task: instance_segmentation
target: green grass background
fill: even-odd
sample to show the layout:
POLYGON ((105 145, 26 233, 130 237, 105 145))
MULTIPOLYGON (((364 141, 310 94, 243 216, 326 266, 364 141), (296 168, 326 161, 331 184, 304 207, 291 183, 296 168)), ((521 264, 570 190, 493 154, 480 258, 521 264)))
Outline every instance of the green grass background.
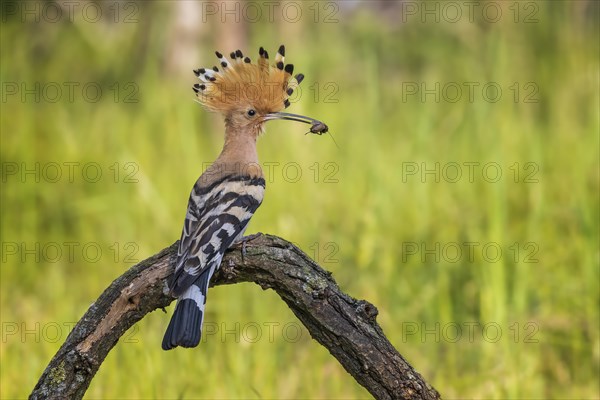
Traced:
MULTIPOLYGON (((255 58, 260 44, 273 54, 280 43, 287 44, 287 60, 306 75, 303 94, 288 111, 312 116, 328 123, 340 149, 327 136, 304 136, 305 126, 273 121, 258 144, 261 162, 279 163, 268 177, 266 198, 247 231, 275 234, 294 242, 333 273, 341 288, 354 297, 368 299, 380 309, 378 320, 395 347, 447 398, 599 398, 599 87, 598 4, 591 1, 501 2, 503 17, 491 24, 476 11, 473 23, 465 16, 455 23, 416 16, 402 22, 399 4, 343 4, 332 23, 314 22, 308 3, 301 3, 306 17, 295 23, 279 20, 246 24, 243 50, 255 58), (472 102, 465 91, 458 101, 408 95, 402 86, 412 82, 426 85, 477 82, 472 102), (407 165, 463 165, 463 177, 456 182, 419 175, 403 177, 407 165), (478 168, 471 183, 464 162, 498 163, 503 175, 496 183, 484 180, 478 168), (472 260, 465 253, 455 262, 446 245, 478 241, 472 260), (498 102, 485 101, 480 88, 492 81, 504 90, 498 102), (492 263, 481 250, 487 242, 503 249, 502 257, 492 263), (441 249, 434 255, 406 253, 410 243, 441 249), (533 81, 535 103, 523 102, 533 81), (520 90, 517 103, 510 87, 516 82, 520 90), (303 176, 294 183, 295 166, 299 166, 303 176), (514 19, 515 4, 522 11, 517 24, 514 19), (535 22, 522 21, 533 9, 535 22), (515 162, 521 175, 515 181, 515 162)), ((194 43, 195 55, 173 65, 171 49, 178 41, 173 2, 139 3, 138 23, 93 24, 76 17, 74 22, 24 22, 3 10, 0 71, 3 95, 1 106, 2 216, 1 318, 2 322, 0 398, 25 398, 67 334, 69 324, 77 321, 108 284, 133 264, 128 256, 141 261, 178 239, 190 188, 205 166, 217 156, 222 144, 222 121, 192 101, 193 68, 212 65, 218 47, 227 32, 214 17, 194 43), (71 82, 97 82, 104 92, 97 103, 86 101, 78 89, 72 102, 65 94, 56 102, 7 94, 7 82, 28 85, 71 82), (8 165, 47 167, 52 161, 64 166, 59 182, 7 174, 8 165), (67 180, 65 162, 98 163, 104 176, 96 183, 85 182, 77 169, 72 183, 67 180), (66 249, 64 242, 76 242, 73 261, 64 254, 53 263, 52 242, 66 249), (99 262, 86 262, 80 249, 89 242, 103 249, 99 262), (134 103, 123 101, 135 83, 134 103), (39 243, 41 255, 24 253, 39 243), (118 102, 114 98, 114 83, 120 84, 118 102), (128 171, 138 182, 123 182, 128 171), (121 171, 116 184, 112 164, 121 171)), ((273 292, 247 284, 210 289, 206 322, 220 329, 194 350, 161 351, 160 342, 170 316, 157 311, 140 322, 110 353, 87 392, 87 398, 364 398, 370 397, 305 330, 295 339, 299 322, 273 292), (255 324, 261 328, 261 338, 254 341, 255 324)))

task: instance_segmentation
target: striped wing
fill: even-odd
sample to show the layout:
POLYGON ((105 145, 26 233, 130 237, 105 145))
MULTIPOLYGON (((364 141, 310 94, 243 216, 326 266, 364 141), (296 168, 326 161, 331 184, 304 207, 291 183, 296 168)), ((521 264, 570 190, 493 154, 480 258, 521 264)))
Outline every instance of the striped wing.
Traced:
POLYGON ((204 271, 210 271, 210 276, 219 267, 224 253, 238 237, 241 237, 250 219, 261 203, 264 195, 265 183, 264 178, 254 178, 247 176, 227 176, 206 187, 201 187, 197 182, 191 193, 181 239, 179 245, 175 272, 171 285, 171 294, 175 297, 182 295, 198 278, 204 271))

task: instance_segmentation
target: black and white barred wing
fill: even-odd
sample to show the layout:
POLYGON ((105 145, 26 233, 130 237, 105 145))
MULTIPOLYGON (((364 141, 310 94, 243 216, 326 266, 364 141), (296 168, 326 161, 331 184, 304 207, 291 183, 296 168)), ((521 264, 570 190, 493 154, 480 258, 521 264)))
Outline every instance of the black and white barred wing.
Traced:
POLYGON ((225 178, 205 188, 195 186, 191 194, 179 247, 175 274, 170 286, 172 295, 178 298, 177 306, 163 340, 163 349, 167 350, 177 346, 194 347, 199 343, 209 282, 214 272, 220 265, 224 253, 234 241, 242 236, 250 219, 262 201, 265 188, 264 178, 236 177, 225 178))
POLYGON ((188 209, 178 250, 175 275, 171 287, 171 294, 176 297, 181 295, 193 282, 201 274, 219 266, 224 253, 234 241, 242 236, 252 216, 260 205, 264 196, 265 182, 263 178, 254 178, 239 176, 225 178, 212 184, 206 188, 195 186, 192 191, 188 205, 188 209))

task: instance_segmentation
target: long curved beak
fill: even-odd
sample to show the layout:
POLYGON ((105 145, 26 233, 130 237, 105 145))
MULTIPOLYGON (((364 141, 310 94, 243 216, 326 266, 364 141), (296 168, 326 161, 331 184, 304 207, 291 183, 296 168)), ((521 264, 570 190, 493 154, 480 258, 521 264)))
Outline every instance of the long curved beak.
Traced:
POLYGON ((264 121, 268 121, 277 119, 290 120, 304 123, 309 124, 314 126, 318 124, 326 125, 320 121, 306 116, 288 113, 280 112, 275 112, 273 113, 266 114, 263 118, 264 121))
MULTIPOLYGON (((263 118, 264 122, 271 120, 279 119, 295 121, 312 125, 310 129, 306 134, 310 133, 314 134, 321 135, 328 132, 329 128, 326 124, 320 121, 306 116, 288 113, 280 112, 276 112, 267 114, 263 118)), ((330 135, 336 146, 339 148, 335 140, 331 134, 330 135)))

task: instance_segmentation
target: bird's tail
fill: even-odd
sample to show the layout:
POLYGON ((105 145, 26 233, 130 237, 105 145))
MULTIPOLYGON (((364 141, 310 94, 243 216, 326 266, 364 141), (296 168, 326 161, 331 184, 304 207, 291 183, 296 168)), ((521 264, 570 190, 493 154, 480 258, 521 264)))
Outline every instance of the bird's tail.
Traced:
POLYGON ((212 275, 209 271, 205 271, 178 299, 176 308, 164 336, 162 345, 163 350, 169 350, 179 346, 189 348, 196 347, 200 342, 206 299, 206 295, 208 288, 210 278, 212 275))

